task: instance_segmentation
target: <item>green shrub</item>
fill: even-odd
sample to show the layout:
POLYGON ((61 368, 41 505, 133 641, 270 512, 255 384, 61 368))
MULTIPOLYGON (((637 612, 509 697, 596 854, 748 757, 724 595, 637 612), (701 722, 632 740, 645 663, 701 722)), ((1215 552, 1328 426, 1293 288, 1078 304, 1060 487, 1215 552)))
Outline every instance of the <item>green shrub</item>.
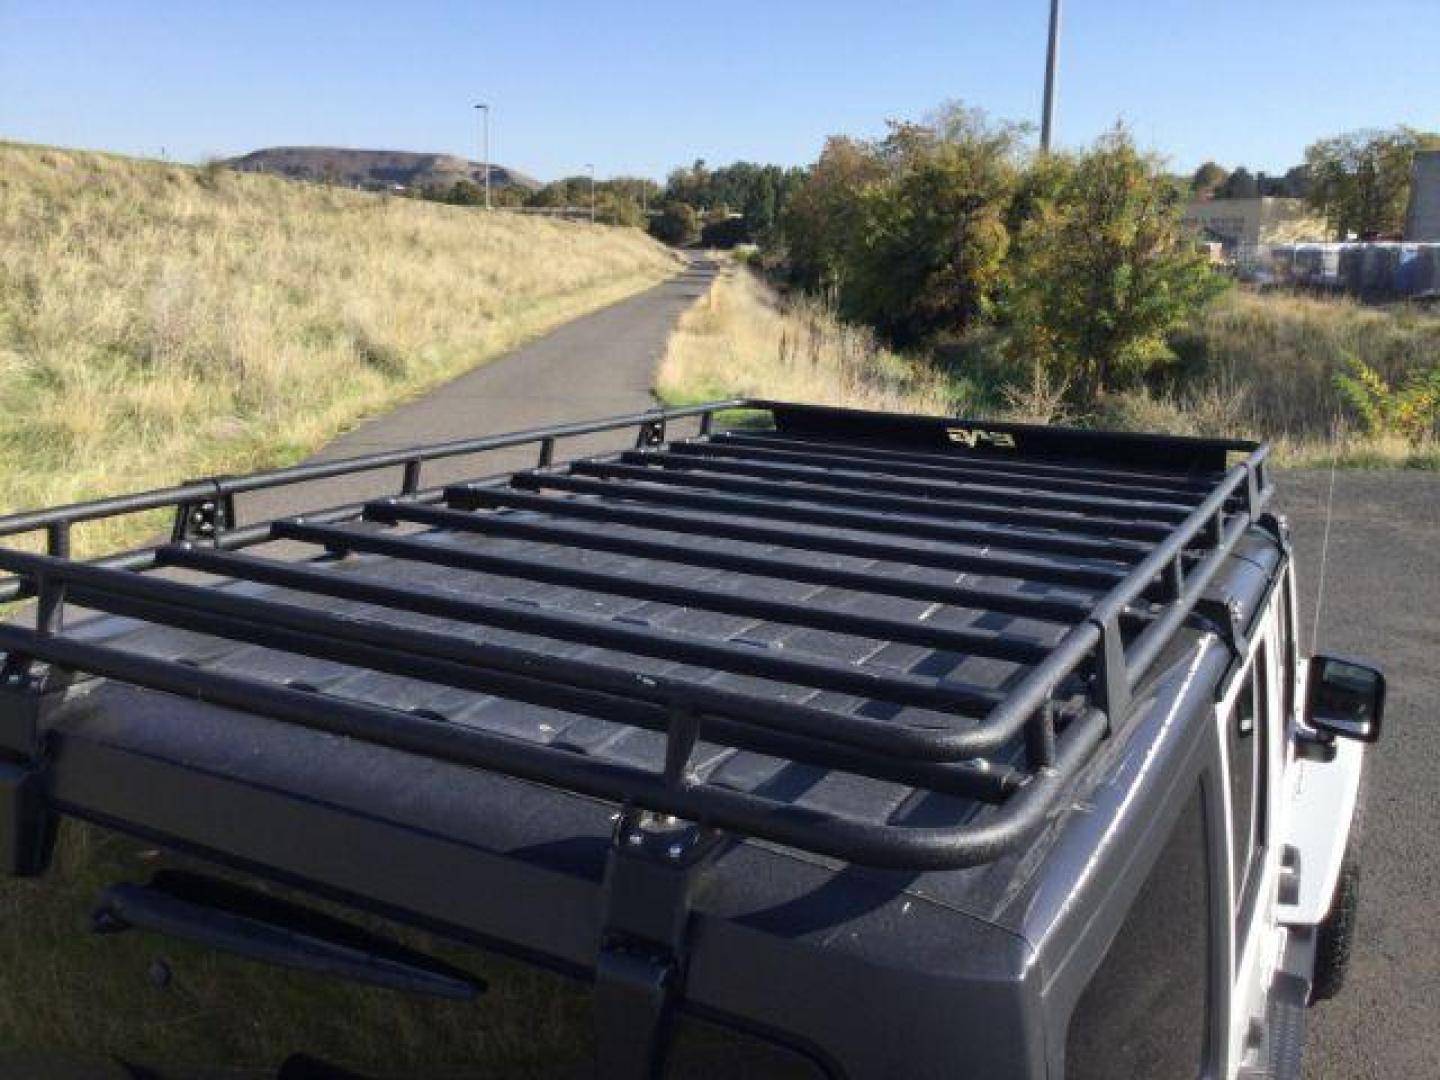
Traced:
POLYGON ((1118 127, 1092 148, 1064 161, 1052 160, 1047 167, 1060 173, 1051 198, 1041 199, 1018 233, 1006 309, 1014 330, 1013 347, 1019 356, 1044 364, 1070 383, 1074 400, 1083 407, 1092 407, 1105 394, 1136 385, 1148 371, 1172 359, 1166 340, 1226 284, 1209 266, 1207 256, 1184 239, 1180 231, 1180 207, 1170 181, 1155 158, 1139 152, 1125 129, 1118 127))
POLYGON ((1440 366, 1410 375, 1402 385, 1395 387, 1367 364, 1355 357, 1349 357, 1345 370, 1335 376, 1335 387, 1368 435, 1399 435, 1416 446, 1435 433, 1440 420, 1440 366))

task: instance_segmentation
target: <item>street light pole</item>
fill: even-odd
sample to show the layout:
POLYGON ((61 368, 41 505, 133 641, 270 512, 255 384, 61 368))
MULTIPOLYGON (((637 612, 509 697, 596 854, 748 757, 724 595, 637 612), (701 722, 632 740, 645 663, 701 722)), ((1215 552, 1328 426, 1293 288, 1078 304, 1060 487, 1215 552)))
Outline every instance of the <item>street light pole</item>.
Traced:
POLYGON ((589 171, 590 185, 590 222, 594 225, 596 218, 596 195, 595 166, 592 164, 586 164, 589 171))
POLYGON ((1054 112, 1058 42, 1060 28, 1061 0, 1051 0, 1048 43, 1045 76, 1040 146, 1042 153, 1048 153, 1051 147, 1054 112))
POLYGON ((485 103, 475 104, 476 109, 482 112, 482 148, 484 179, 484 206, 487 211, 491 209, 491 176, 489 142, 489 128, 490 106, 485 103))

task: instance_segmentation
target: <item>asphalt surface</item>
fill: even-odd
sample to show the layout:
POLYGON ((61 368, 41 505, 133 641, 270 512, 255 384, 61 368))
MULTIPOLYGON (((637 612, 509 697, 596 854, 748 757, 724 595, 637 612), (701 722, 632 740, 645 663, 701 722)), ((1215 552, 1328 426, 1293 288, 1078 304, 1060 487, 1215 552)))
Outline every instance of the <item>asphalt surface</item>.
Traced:
MULTIPOLYGON (((1358 938, 1347 984, 1338 997, 1311 1010, 1304 1075, 1311 1080, 1345 1080, 1440 1077, 1440 772, 1440 519, 1440 477, 1426 472, 1337 472, 1328 556, 1319 622, 1318 651, 1370 656, 1387 671, 1388 699, 1384 735, 1369 757, 1362 854, 1362 899, 1358 938)), ((1330 481, 1329 473, 1277 473, 1282 507, 1292 524, 1305 651, 1310 650, 1330 481)))
MULTIPOLYGON (((681 314, 706 292, 717 268, 712 261, 696 258, 683 273, 653 288, 571 322, 392 411, 364 423, 322 449, 310 460, 328 460, 645 411, 654 407, 653 379, 668 336, 681 314)), ((237 499, 237 514, 243 523, 396 493, 400 486, 399 468, 258 492, 237 499)), ((421 483, 426 487, 535 465, 535 447, 438 460, 424 466, 421 483)), ((557 458, 616 449, 622 434, 562 441, 556 448, 557 458)))

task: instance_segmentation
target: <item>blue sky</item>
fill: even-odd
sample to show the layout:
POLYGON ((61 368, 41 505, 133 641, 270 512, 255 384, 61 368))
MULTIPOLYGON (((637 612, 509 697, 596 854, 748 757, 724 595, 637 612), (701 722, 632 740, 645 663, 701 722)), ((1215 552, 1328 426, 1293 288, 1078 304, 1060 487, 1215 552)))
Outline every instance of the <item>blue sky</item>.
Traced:
MULTIPOLYGON (((707 3, 571 0, 288 0, 0 0, 0 137, 190 160, 286 143, 455 152, 478 158, 474 101, 493 102, 492 158, 549 180, 594 162, 600 174, 660 175, 699 156, 714 164, 743 159, 798 164, 813 160, 827 133, 877 134, 888 117, 916 118, 951 97, 1009 119, 1038 119, 1047 0, 778 0, 707 3)), ((1340 130, 1400 123, 1440 128, 1440 0, 1066 0, 1056 142, 1079 145, 1123 117, 1144 143, 1187 170, 1207 158, 1274 172, 1298 161, 1308 141, 1340 130)))

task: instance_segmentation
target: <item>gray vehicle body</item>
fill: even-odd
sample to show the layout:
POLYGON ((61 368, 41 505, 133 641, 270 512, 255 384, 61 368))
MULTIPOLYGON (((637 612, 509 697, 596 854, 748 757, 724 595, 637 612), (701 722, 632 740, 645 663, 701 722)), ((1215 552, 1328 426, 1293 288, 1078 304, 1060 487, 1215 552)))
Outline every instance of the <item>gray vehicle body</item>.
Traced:
MULTIPOLYGON (((1350 804, 1336 806, 1315 839, 1291 838, 1287 804, 1304 670, 1295 650, 1291 563, 1282 523, 1267 517, 1248 525, 1206 587, 1205 600, 1168 639, 1119 722, 1073 774, 1026 841, 978 864, 952 869, 883 869, 746 835, 725 835, 677 907, 683 961, 663 990, 664 1006, 784 1048, 785 1075, 900 1077, 1229 1076, 1295 1068, 1314 923, 1325 914, 1338 869, 1330 837, 1348 832, 1359 758, 1344 758, 1350 804), (1245 810, 1237 809, 1230 731, 1237 681, 1264 662, 1258 763, 1245 810), (1296 913, 1302 880, 1310 909, 1296 913)), ((107 678, 9 690, 1 715, 14 764, 2 766, 14 822, 57 813, 87 819, 223 864, 586 979, 596 979, 616 905, 612 866, 620 809, 615 802, 107 678), (44 730, 43 773, 20 716, 44 730)), ((558 727, 572 753, 651 763, 660 751, 651 734, 602 721, 576 725, 552 711, 490 697, 462 702, 428 684, 113 615, 70 624, 75 640, 413 710, 432 710, 521 739, 553 739, 558 727)), ((740 752, 714 767, 734 789, 768 791, 811 813, 950 826, 984 813, 964 800, 915 798, 905 789, 740 752)), ((354 575, 445 588, 438 573, 370 555, 345 560, 354 575)), ((738 633, 734 622, 649 607, 643 617, 725 641, 738 633)), ((616 1006, 637 988, 620 977, 598 1019, 650 1039, 644 1001, 633 1018, 616 1006)), ((535 586, 524 597, 542 609, 583 610, 594 598, 555 586, 535 586)), ((870 600, 866 612, 913 617, 913 603, 870 600)), ((505 594, 506 585, 476 574, 466 594, 505 594)), ((12 866, 24 863, 24 827, 9 830, 12 866)), ((256 598, 285 595, 267 584, 224 587, 256 598)), ((749 622, 744 632, 774 648, 765 623, 749 622)), ((609 618, 638 618, 638 605, 607 608, 609 618)), ((635 1070, 663 1068, 663 1048, 635 1070)))

